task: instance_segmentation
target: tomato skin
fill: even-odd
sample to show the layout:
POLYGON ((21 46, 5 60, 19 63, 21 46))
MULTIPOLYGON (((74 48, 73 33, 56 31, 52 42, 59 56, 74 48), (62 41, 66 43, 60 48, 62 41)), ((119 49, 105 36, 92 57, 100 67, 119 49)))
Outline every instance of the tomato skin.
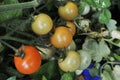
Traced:
POLYGON ((80 65, 80 59, 81 61, 80 57, 81 59, 80 55, 75 51, 71 50, 67 52, 67 55, 65 59, 63 60, 64 59, 59 59, 58 62, 59 68, 65 72, 73 72, 78 69, 80 65))
POLYGON ((70 1, 68 1, 65 6, 60 6, 58 9, 59 16, 65 20, 73 20, 78 14, 78 8, 76 4, 70 1))
MULTIPOLYGON (((23 58, 19 57, 16 57, 16 55, 19 55, 17 53, 15 54, 14 59, 14 63, 16 68, 20 73, 25 74, 31 74, 37 71, 41 65, 42 60, 41 62, 41 56, 36 48, 35 48, 31 46, 26 46, 28 45, 24 46, 24 54, 25 54, 23 58)), ((21 48, 18 49, 21 50, 21 48)))
POLYGON ((63 26, 60 26, 55 29, 55 33, 51 36, 50 41, 52 45, 56 48, 65 48, 69 46, 72 41, 72 37, 73 37, 71 33, 68 28, 63 26))
POLYGON ((33 32, 37 34, 38 35, 44 35, 48 33, 49 31, 50 33, 50 29, 51 30, 53 26, 53 22, 51 18, 51 17, 44 13, 39 13, 41 14, 36 15, 34 19, 34 22, 32 22, 32 28, 33 32))
POLYGON ((68 26, 70 31, 73 36, 74 36, 74 35, 76 32, 76 27, 74 23, 69 21, 66 21, 66 26, 68 26))

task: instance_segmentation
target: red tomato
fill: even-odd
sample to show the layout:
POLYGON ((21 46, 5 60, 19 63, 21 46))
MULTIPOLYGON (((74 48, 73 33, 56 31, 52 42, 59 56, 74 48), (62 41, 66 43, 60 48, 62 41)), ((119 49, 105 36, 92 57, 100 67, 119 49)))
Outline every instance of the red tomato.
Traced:
MULTIPOLYGON (((31 74, 37 71, 41 64, 41 56, 36 48, 35 48, 31 46, 24 46, 24 57, 22 57, 24 58, 15 56, 19 54, 17 53, 15 54, 14 59, 14 63, 16 68, 20 73, 25 74, 31 74)), ((18 49, 21 50, 21 47, 18 49)))

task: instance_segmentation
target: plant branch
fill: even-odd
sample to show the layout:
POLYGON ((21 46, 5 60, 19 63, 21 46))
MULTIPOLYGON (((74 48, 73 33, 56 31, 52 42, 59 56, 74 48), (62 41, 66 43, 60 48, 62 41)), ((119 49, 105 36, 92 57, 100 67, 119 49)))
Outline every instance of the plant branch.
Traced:
POLYGON ((30 43, 29 41, 18 38, 8 36, 4 36, 0 38, 1 39, 5 40, 3 39, 7 40, 11 40, 15 41, 26 44, 32 45, 34 42, 31 41, 30 43))
POLYGON ((0 12, 11 10, 20 9, 29 8, 36 7, 40 4, 42 0, 39 0, 39 2, 36 0, 28 2, 18 3, 10 4, 0 5, 0 12))
POLYGON ((0 40, 1 44, 2 43, 16 52, 19 52, 18 49, 17 49, 6 42, 2 40, 0 40))

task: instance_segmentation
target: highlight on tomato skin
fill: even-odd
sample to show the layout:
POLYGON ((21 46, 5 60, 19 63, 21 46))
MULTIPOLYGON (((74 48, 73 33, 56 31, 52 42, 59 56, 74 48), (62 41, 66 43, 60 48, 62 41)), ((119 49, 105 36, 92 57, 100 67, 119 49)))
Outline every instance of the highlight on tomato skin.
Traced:
MULTIPOLYGON (((20 73, 25 74, 32 74, 36 72, 39 68, 41 66, 42 60, 41 55, 40 55, 38 50, 34 47, 33 46, 25 45, 24 48, 24 57, 23 58, 15 56, 19 54, 17 53, 15 53, 14 59, 14 63, 16 68, 20 73)), ((20 46, 19 50, 21 51, 22 50, 20 46)))

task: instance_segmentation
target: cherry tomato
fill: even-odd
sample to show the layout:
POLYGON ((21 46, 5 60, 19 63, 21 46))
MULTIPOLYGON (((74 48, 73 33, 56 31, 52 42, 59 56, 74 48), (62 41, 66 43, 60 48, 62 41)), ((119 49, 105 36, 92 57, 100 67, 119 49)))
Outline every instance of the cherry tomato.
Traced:
POLYGON ((34 22, 32 22, 32 28, 33 32, 37 34, 38 35, 43 35, 48 33, 49 31, 50 33, 50 29, 51 30, 53 26, 53 22, 51 18, 51 17, 46 14, 42 13, 38 14, 36 17, 35 15, 34 22))
POLYGON ((68 1, 64 6, 60 6, 58 9, 59 16, 65 20, 73 20, 78 14, 78 8, 76 4, 70 1, 68 1))
POLYGON ((59 68, 65 72, 73 72, 79 68, 81 61, 80 62, 81 58, 80 55, 75 51, 69 51, 68 50, 67 55, 65 59, 59 59, 58 62, 59 68))
MULTIPOLYGON (((37 71, 41 65, 41 54, 40 56, 39 52, 35 47, 29 46, 25 45, 27 46, 24 46, 24 57, 22 57, 24 58, 15 56, 19 54, 17 53, 15 54, 14 59, 14 63, 16 68, 20 73, 25 74, 31 74, 37 71)), ((18 49, 21 50, 21 47, 18 49)))
POLYGON ((55 49, 52 47, 48 48, 44 48, 42 47, 36 46, 38 50, 41 50, 39 52, 42 57, 43 60, 48 60, 52 58, 53 58, 53 57, 55 53, 55 49))
POLYGON ((86 69, 90 64, 92 60, 91 57, 91 56, 88 51, 82 50, 81 50, 76 51, 80 54, 81 58, 81 63, 79 69, 82 70, 86 69))
POLYGON ((72 33, 73 37, 76 32, 76 27, 74 23, 69 21, 67 21, 66 24, 67 27, 68 25, 70 32, 72 33))
POLYGON ((55 33, 51 36, 50 41, 53 46, 57 48, 66 48, 67 47, 71 44, 72 40, 72 35, 68 28, 63 26, 60 26, 55 29, 55 33))

